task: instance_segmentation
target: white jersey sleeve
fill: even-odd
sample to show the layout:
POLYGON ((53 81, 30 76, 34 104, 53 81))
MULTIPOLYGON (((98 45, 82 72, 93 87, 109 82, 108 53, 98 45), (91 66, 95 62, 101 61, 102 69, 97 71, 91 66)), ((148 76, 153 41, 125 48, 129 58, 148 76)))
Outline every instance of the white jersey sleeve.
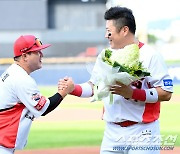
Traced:
POLYGON ((101 64, 100 63, 102 62, 100 62, 102 58, 101 54, 99 54, 97 58, 94 66, 92 71, 90 81, 94 84, 96 84, 97 83, 99 78, 101 75, 99 74, 99 70, 103 69, 101 68, 101 64))
POLYGON ((153 88, 154 87, 160 87, 164 90, 166 91, 173 92, 173 86, 172 79, 169 74, 168 71, 167 67, 161 54, 153 49, 153 48, 147 45, 144 45, 140 50, 140 61, 144 62, 143 63, 143 66, 151 73, 151 77, 147 77, 147 79, 153 88))
POLYGON ((41 95, 39 90, 38 89, 36 82, 29 76, 29 78, 26 78, 26 81, 22 81, 24 80, 24 78, 17 84, 16 85, 16 94, 21 102, 25 105, 28 109, 35 117, 39 117, 40 116, 45 112, 49 105, 49 99, 47 99, 43 96, 41 95))
POLYGON ((2 75, 1 77, 3 81, 1 87, 2 85, 2 92, 4 88, 4 94, 1 93, 1 96, 7 96, 2 98, 2 102, 3 102, 0 106, 2 108, 8 108, 14 106, 18 103, 23 103, 26 107, 35 117, 39 117, 40 116, 45 112, 49 105, 49 99, 47 99, 43 96, 41 95, 36 83, 34 79, 29 75, 28 75, 26 71, 16 64, 12 64, 2 75))

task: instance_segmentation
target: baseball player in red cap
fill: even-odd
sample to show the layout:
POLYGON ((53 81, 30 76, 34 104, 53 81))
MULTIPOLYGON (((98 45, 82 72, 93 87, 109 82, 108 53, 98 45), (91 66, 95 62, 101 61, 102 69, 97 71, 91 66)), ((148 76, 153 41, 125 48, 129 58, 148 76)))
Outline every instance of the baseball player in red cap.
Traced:
POLYGON ((39 116, 43 116, 47 114, 56 108, 67 94, 73 90, 72 80, 68 78, 68 86, 62 88, 58 88, 57 93, 51 97, 47 98, 41 95, 36 83, 34 79, 30 75, 30 73, 41 68, 42 63, 41 60, 43 56, 41 51, 46 48, 50 46, 50 44, 42 44, 39 39, 32 35, 25 35, 19 37, 14 44, 14 62, 0 77, 0 101, 1 99, 0 108, 0 154, 13 154, 16 149, 23 149, 26 144, 28 135, 31 125, 32 121, 39 116))

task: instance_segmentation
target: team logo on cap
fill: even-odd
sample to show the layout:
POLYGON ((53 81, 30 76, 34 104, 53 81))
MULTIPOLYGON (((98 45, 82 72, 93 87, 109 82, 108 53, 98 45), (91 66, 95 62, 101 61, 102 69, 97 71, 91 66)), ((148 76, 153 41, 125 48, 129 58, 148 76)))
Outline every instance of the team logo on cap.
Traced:
POLYGON ((28 48, 24 48, 19 51, 24 52, 28 50, 28 48))

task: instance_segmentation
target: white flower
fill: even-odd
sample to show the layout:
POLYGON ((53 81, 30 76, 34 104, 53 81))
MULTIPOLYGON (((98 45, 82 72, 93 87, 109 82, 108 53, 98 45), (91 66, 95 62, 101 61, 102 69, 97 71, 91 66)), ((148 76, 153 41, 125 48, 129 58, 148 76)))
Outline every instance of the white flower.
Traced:
POLYGON ((94 94, 93 101, 97 100, 101 100, 106 97, 110 97, 110 103, 112 103, 112 95, 109 91, 109 85, 115 84, 116 80, 126 85, 128 85, 132 82, 141 78, 141 77, 148 76, 151 74, 145 70, 142 66, 142 62, 139 61, 139 48, 136 44, 126 45, 123 49, 115 50, 117 51, 112 51, 109 49, 105 49, 101 52, 99 64, 100 66, 98 72, 100 73, 96 75, 98 82, 95 86, 94 90, 94 94))
POLYGON ((126 46, 122 49, 120 49, 115 52, 113 52, 111 58, 110 56, 110 61, 111 59, 112 63, 117 62, 121 65, 126 66, 124 67, 129 67, 129 68, 131 67, 136 68, 138 66, 139 60, 139 48, 136 44, 132 44, 127 46, 126 46))

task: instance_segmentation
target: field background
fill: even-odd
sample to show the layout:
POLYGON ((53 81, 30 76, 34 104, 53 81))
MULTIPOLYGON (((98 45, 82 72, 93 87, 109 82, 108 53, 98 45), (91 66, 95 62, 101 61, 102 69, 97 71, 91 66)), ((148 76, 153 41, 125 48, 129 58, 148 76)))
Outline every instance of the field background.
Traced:
MULTIPOLYGON (((41 117, 35 120, 32 126, 29 137, 28 142, 26 149, 59 148, 65 147, 84 146, 100 146, 101 142, 103 136, 104 124, 103 120, 101 120, 102 110, 102 102, 98 102, 90 103, 90 99, 83 98, 79 98, 74 96, 67 96, 56 110, 44 117, 41 117)), ((178 84, 174 89, 174 93, 172 98, 170 102, 162 102, 161 107, 160 123, 161 127, 161 135, 176 135, 180 136, 180 121, 179 123, 180 111, 179 113, 180 105, 179 101, 180 99, 180 87, 178 84)), ((41 92, 48 97, 52 95, 56 92, 56 88, 48 86, 49 87, 40 87, 41 92)), ((180 139, 178 136, 175 146, 180 146, 180 139)))

